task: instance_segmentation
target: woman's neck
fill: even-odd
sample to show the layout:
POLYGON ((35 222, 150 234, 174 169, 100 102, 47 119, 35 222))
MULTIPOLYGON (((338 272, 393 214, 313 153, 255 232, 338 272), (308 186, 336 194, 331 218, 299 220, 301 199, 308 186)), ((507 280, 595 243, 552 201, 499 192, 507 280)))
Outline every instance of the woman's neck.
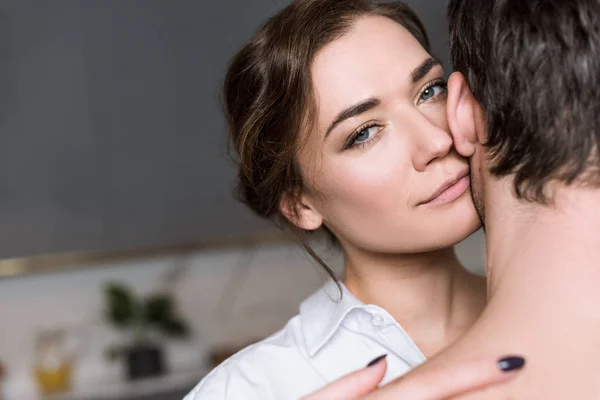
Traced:
POLYGON ((470 273, 464 269, 457 259, 452 248, 432 252, 407 255, 385 256, 369 254, 346 253, 344 282, 352 294, 364 303, 377 305, 387 310, 402 326, 421 349, 426 356, 434 354, 454 341, 475 322, 485 306, 485 280, 470 273))

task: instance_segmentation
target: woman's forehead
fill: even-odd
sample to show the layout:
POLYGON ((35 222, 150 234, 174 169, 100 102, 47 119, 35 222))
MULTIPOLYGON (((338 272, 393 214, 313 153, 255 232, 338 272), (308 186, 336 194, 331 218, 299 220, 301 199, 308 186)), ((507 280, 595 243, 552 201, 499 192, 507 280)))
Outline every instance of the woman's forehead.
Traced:
POLYGON ((411 71, 429 57, 428 53, 412 35, 401 25, 387 18, 369 16, 357 20, 349 32, 324 47, 316 56, 311 67, 311 71, 317 107, 321 118, 327 119, 340 108, 370 97, 385 98, 387 91, 396 91, 411 87, 411 71))

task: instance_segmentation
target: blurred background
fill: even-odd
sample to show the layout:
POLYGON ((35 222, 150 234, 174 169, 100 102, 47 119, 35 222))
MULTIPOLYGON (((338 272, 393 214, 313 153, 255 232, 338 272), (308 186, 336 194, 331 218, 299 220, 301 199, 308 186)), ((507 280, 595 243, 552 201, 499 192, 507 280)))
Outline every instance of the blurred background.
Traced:
MULTIPOLYGON (((0 0, 0 400, 72 399, 181 399, 211 368, 234 351, 277 330, 297 312, 299 302, 319 287, 326 278, 297 245, 280 235, 270 224, 258 219, 232 198, 236 170, 226 156, 224 125, 219 104, 219 89, 228 60, 268 16, 288 3, 282 0, 0 0)), ((444 0, 407 0, 419 14, 430 32, 434 52, 449 70, 444 0)), ((483 235, 479 232, 458 246, 459 259, 472 271, 483 272, 484 259, 483 235)), ((339 272, 341 256, 316 237, 316 250, 339 272)))

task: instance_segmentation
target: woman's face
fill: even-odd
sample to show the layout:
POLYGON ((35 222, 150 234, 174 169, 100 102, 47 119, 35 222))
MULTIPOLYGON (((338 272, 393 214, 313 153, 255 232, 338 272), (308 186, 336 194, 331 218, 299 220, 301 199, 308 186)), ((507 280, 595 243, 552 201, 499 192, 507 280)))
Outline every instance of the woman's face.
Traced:
POLYGON ((464 239, 480 226, 469 192, 468 162, 454 151, 445 115, 446 91, 443 69, 404 27, 385 17, 365 17, 358 20, 351 31, 328 45, 317 54, 311 67, 317 110, 316 130, 306 135, 307 144, 299 158, 299 163, 307 185, 302 201, 299 225, 312 230, 323 222, 344 245, 371 252, 390 253, 420 252, 451 246, 464 239))

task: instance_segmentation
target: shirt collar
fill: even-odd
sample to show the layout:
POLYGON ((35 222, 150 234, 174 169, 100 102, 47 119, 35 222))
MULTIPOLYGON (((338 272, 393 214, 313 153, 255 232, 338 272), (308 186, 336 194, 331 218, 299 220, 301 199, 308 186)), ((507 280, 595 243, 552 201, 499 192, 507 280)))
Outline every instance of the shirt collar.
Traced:
POLYGON ((366 306, 350 293, 343 283, 339 282, 339 287, 333 280, 329 279, 327 283, 321 288, 300 304, 300 316, 304 339, 309 356, 313 357, 325 344, 337 330, 347 315, 354 309, 366 306))

